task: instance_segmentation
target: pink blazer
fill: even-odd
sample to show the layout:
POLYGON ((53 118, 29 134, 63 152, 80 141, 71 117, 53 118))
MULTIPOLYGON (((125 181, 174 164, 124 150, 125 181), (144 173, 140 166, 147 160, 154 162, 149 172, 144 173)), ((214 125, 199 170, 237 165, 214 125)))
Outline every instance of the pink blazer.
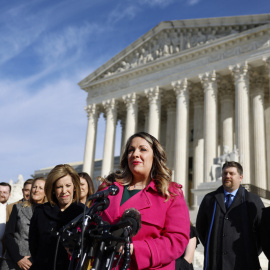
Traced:
POLYGON ((113 223, 118 222, 125 210, 133 207, 140 211, 141 215, 142 225, 140 231, 132 238, 134 247, 134 252, 131 260, 130 269, 154 269, 175 270, 175 260, 183 254, 189 241, 190 221, 188 209, 182 193, 181 186, 175 183, 171 183, 170 190, 177 194, 177 196, 172 196, 166 203, 164 198, 158 193, 153 180, 150 184, 144 189, 129 199, 120 206, 124 187, 116 182, 115 183, 119 188, 119 192, 117 196, 110 196, 110 206, 103 212, 102 216, 104 220, 113 223))

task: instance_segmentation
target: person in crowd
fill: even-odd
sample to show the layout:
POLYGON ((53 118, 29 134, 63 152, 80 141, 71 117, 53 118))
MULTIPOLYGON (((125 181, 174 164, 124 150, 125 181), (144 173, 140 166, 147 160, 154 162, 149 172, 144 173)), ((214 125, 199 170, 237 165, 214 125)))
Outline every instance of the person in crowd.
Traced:
POLYGON ((166 165, 166 154, 158 140, 149 134, 144 132, 140 132, 131 136, 128 140, 126 144, 121 158, 120 165, 121 170, 113 173, 108 176, 101 185, 100 189, 113 183, 119 187, 119 193, 115 196, 109 196, 110 202, 110 206, 102 213, 102 217, 106 222, 115 223, 119 221, 124 211, 130 208, 135 208, 141 213, 141 228, 138 233, 132 239, 130 269, 175 269, 175 260, 184 253, 189 240, 190 222, 188 209, 183 195, 182 186, 171 181, 172 172, 166 165))
MULTIPOLYGON (((85 205, 87 197, 93 194, 95 191, 94 185, 92 180, 88 173, 82 172, 78 174, 80 178, 80 191, 81 193, 80 198, 80 202, 85 205)), ((88 208, 89 206, 90 208, 91 202, 90 200, 87 204, 88 208)))
POLYGON ((29 200, 30 198, 30 193, 33 181, 35 180, 33 179, 27 179, 24 183, 23 190, 22 188, 23 197, 22 199, 14 203, 10 204, 7 205, 6 218, 6 222, 8 222, 10 215, 12 211, 13 206, 16 204, 24 202, 29 200))
POLYGON ((1 182, 0 185, 0 263, 3 258, 4 250, 2 241, 4 236, 5 229, 6 223, 6 214, 7 202, 11 195, 11 187, 8 183, 4 182, 1 182))
POLYGON ((30 192, 30 199, 20 203, 14 205, 11 213, 9 221, 6 226, 4 241, 6 248, 5 259, 2 264, 0 270, 12 270, 23 269, 28 270, 32 265, 30 256, 29 243, 29 227, 31 218, 33 214, 34 209, 36 205, 44 203, 45 199, 45 193, 44 189, 45 183, 45 178, 41 177, 36 179, 32 181, 32 186, 30 192))
MULTIPOLYGON (((30 223, 29 242, 30 251, 33 262, 31 270, 43 270, 54 269, 54 261, 57 245, 57 239, 50 231, 53 229, 58 232, 63 226, 83 212, 83 205, 79 203, 80 195, 80 179, 76 171, 69 164, 65 164, 61 165, 58 165, 53 168, 48 175, 45 186, 45 192, 48 202, 42 205, 36 207, 30 223)), ((60 242, 58 249, 58 254, 56 262, 56 270, 64 270, 68 269, 69 261, 68 253, 62 244, 60 242)))
POLYGON ((262 213, 261 228, 260 230, 261 234, 261 239, 262 249, 268 260, 268 270, 270 270, 270 241, 269 243, 270 235, 270 207, 265 207, 267 208, 264 208, 262 213))
POLYGON ((210 193, 205 196, 200 206, 197 217, 196 226, 201 241, 204 247, 204 269, 214 269, 225 270, 229 269, 246 270, 256 270, 261 269, 258 257, 261 249, 259 230, 261 222, 262 210, 264 206, 259 196, 247 191, 241 184, 243 177, 243 167, 237 162, 229 161, 224 163, 222 170, 222 186, 215 191, 210 193))
POLYGON ((193 267, 192 261, 193 262, 195 250, 197 246, 199 243, 198 234, 196 229, 191 222, 190 227, 190 239, 188 244, 184 253, 181 257, 176 260, 176 263, 175 270, 191 270, 195 269, 193 267))

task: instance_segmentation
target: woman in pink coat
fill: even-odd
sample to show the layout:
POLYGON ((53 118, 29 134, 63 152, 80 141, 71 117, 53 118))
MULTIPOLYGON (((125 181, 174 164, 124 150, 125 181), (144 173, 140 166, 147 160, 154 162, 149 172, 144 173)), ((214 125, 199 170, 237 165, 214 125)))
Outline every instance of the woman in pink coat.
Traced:
POLYGON ((112 182, 119 187, 119 193, 115 196, 110 196, 110 206, 102 214, 103 219, 111 223, 117 223, 126 209, 135 208, 141 213, 141 228, 137 235, 132 238, 131 251, 131 258, 130 269, 158 269, 175 270, 175 260, 183 254, 188 243, 189 239, 190 222, 188 209, 184 199, 183 193, 180 185, 171 181, 171 171, 166 165, 166 155, 161 145, 154 137, 149 134, 144 132, 139 132, 130 137, 126 144, 120 163, 121 170, 111 174, 104 180, 102 187, 112 184, 112 182))

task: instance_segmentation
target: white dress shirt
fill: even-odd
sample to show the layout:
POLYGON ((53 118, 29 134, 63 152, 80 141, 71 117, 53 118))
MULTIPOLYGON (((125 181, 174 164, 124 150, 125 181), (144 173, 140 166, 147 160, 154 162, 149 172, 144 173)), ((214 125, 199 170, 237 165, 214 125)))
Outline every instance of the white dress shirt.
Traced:
POLYGON ((2 250, 3 252, 2 240, 5 232, 6 220, 6 209, 7 203, 4 204, 0 203, 0 258, 3 257, 2 250))

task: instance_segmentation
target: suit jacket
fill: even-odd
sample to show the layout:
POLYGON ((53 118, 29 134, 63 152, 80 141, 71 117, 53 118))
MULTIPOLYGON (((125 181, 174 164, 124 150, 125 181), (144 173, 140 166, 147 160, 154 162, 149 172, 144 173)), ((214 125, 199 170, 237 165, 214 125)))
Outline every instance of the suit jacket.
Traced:
POLYGON ((189 239, 190 224, 189 213, 183 194, 179 187, 176 183, 172 183, 169 189, 177 195, 172 197, 167 201, 158 192, 153 181, 144 189, 129 199, 120 206, 121 201, 124 188, 121 184, 114 182, 119 188, 119 194, 115 196, 110 196, 110 205, 102 214, 103 219, 111 223, 117 223, 120 219, 126 209, 135 208, 141 213, 141 229, 132 239, 134 247, 134 252, 131 259, 130 269, 175 269, 175 260, 183 254, 188 243, 189 239))
POLYGON ((270 270, 270 240, 269 242, 270 236, 270 207, 268 207, 263 209, 260 233, 261 231, 261 237, 262 249, 267 258, 268 258, 269 262, 268 266, 268 270, 270 270))
POLYGON ((20 200, 11 204, 8 204, 6 210, 6 222, 8 222, 13 208, 13 206, 19 203, 22 203, 23 201, 23 199, 20 200))
POLYGON ((15 269, 19 269, 16 263, 25 256, 30 256, 29 245, 29 231, 30 221, 33 214, 32 206, 25 207, 20 203, 18 204, 14 204, 10 217, 10 219, 6 226, 4 241, 6 249, 5 257, 6 259, 3 263, 1 269, 2 270, 15 269))
POLYGON ((249 192, 240 186, 236 195, 229 209, 226 211, 224 200, 224 190, 222 185, 217 190, 206 195, 201 203, 197 217, 196 226, 201 241, 204 246, 205 259, 204 263, 209 270, 215 269, 224 270, 231 269, 244 270, 256 270, 260 269, 260 265, 258 257, 261 249, 259 231, 262 209, 264 206, 260 198, 256 195, 249 192), (212 221, 213 219, 212 230, 209 236, 212 221), (209 237, 208 251, 206 245, 209 237), (215 204, 217 209, 214 211, 215 204))

